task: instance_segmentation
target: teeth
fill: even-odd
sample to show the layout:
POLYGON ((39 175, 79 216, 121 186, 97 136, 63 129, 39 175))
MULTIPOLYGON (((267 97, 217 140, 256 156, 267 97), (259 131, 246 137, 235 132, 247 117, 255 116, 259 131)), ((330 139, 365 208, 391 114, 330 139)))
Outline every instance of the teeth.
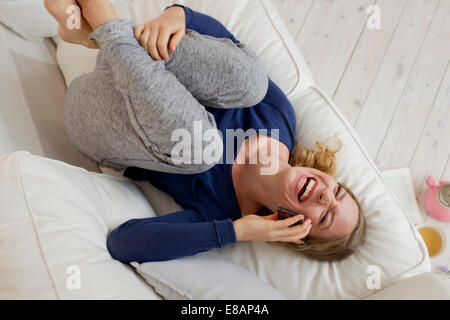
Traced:
POLYGON ((315 185, 315 181, 311 179, 307 186, 305 191, 300 198, 300 200, 302 200, 306 198, 307 197, 314 186, 315 185))
POLYGON ((298 192, 299 193, 300 192, 307 181, 308 179, 307 178, 305 179, 304 180, 299 187, 298 192))

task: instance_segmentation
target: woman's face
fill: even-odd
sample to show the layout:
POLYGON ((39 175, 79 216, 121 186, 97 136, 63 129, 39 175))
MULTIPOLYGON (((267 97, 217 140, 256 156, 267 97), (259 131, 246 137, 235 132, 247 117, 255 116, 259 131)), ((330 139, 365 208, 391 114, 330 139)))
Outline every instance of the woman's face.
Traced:
POLYGON ((292 167, 281 173, 280 198, 279 202, 281 206, 293 210, 302 214, 313 223, 309 235, 310 238, 333 239, 340 238, 349 234, 353 231, 356 226, 358 220, 359 212, 358 206, 353 198, 332 177, 316 169, 303 167, 292 167))

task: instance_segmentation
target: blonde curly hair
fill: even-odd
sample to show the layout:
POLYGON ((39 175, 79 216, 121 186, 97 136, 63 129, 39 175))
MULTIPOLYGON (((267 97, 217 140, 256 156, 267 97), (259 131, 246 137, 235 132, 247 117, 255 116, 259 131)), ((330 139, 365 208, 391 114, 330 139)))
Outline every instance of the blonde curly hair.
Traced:
MULTIPOLYGON (((361 207, 355 196, 351 190, 343 184, 339 183, 355 201, 358 207, 359 215, 357 225, 353 231, 347 236, 333 240, 316 239, 307 237, 304 244, 280 242, 284 245, 294 249, 309 258, 324 261, 336 261, 341 260, 349 256, 354 252, 354 248, 360 245, 364 242, 366 225, 364 217, 361 212, 361 207)), ((309 167, 319 170, 329 175, 334 178, 336 174, 337 168, 336 154, 341 150, 343 145, 340 139, 334 136, 334 139, 338 145, 338 149, 330 149, 326 142, 316 142, 317 149, 311 149, 301 148, 297 140, 291 155, 290 165, 294 166, 309 167)))

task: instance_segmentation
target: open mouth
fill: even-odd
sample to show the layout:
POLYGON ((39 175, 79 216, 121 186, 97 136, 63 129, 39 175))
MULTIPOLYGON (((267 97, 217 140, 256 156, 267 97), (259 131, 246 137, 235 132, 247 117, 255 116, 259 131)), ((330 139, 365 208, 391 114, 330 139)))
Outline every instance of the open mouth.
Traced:
POLYGON ((301 179, 298 186, 298 192, 297 197, 300 203, 307 200, 314 194, 314 190, 317 185, 317 180, 316 182, 315 178, 310 177, 306 177, 301 179))

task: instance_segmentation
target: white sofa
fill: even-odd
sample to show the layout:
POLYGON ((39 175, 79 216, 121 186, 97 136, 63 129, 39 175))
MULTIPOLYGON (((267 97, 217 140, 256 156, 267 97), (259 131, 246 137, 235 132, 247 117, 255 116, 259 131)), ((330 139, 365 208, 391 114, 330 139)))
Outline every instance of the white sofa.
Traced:
MULTIPOLYGON (((266 243, 240 243, 211 251, 211 255, 220 255, 254 275, 288 299, 365 299, 450 298, 450 280, 446 275, 430 273, 430 263, 424 243, 363 147, 354 131, 334 104, 315 84, 307 66, 293 40, 269 0, 229 0, 213 1, 189 0, 183 2, 194 9, 212 15, 221 21, 242 41, 255 51, 264 63, 269 75, 287 94, 295 109, 297 117, 297 138, 303 145, 312 147, 316 141, 323 140, 337 133, 346 146, 339 156, 338 179, 350 187, 360 201, 367 220, 367 241, 349 258, 339 263, 325 263, 305 259, 289 249, 266 243)), ((163 274, 169 268, 159 265, 152 269, 155 278, 166 279, 164 288, 156 284, 150 286, 130 267, 113 260, 106 249, 106 236, 109 231, 128 219, 170 213, 180 208, 171 198, 147 183, 140 184, 141 189, 127 179, 96 173, 58 161, 37 156, 48 156, 43 149, 28 147, 36 130, 20 132, 26 137, 15 144, 10 141, 8 146, 1 149, 8 151, 29 150, 36 155, 26 152, 6 153, 0 157, 0 298, 93 299, 157 299, 173 297, 166 289, 186 290, 186 284, 180 274, 163 274), (81 287, 74 289, 70 282, 79 270, 81 277, 81 287)), ((79 75, 92 70, 97 52, 65 43, 60 41, 56 53, 58 65, 67 84, 79 75)), ((134 1, 114 1, 120 17, 129 17, 141 22, 158 15, 171 1, 132 0, 134 1)), ((4 120, 0 125, 0 131, 12 137, 16 134, 4 120)), ((224 298, 228 283, 221 283, 214 298, 224 298)), ((195 290, 191 294, 178 296, 199 298, 212 297, 206 294, 198 295, 195 290)), ((52 158, 66 161, 68 150, 64 154, 52 153, 52 158)), ((234 292, 231 299, 250 298, 249 293, 240 295, 234 292)), ((18 128, 20 117, 9 116, 18 128)), ((93 170, 81 160, 78 165, 93 170)))

